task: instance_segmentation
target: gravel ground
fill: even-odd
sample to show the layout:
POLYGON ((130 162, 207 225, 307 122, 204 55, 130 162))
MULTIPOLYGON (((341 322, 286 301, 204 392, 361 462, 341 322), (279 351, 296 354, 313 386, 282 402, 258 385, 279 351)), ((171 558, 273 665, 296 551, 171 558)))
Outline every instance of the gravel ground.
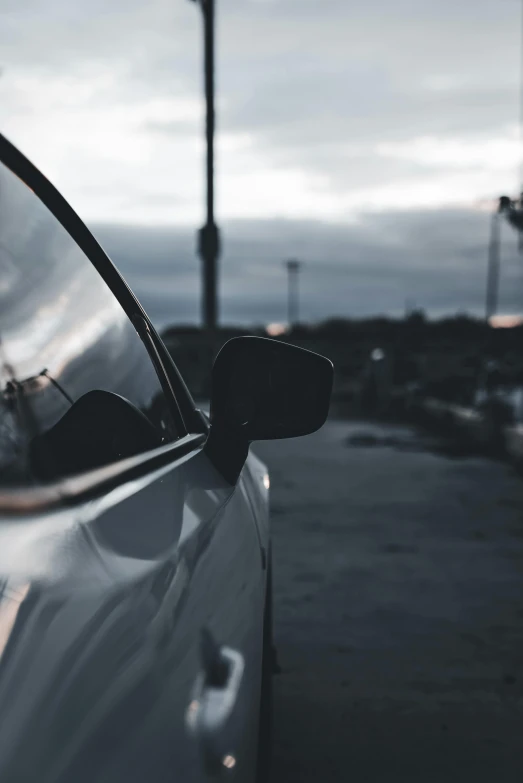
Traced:
POLYGON ((258 445, 256 450, 271 469, 276 642, 282 671, 275 678, 275 731, 272 783, 312 782, 427 783, 517 783, 523 782, 523 480, 503 464, 472 457, 452 458, 407 429, 332 421, 308 439, 258 445))

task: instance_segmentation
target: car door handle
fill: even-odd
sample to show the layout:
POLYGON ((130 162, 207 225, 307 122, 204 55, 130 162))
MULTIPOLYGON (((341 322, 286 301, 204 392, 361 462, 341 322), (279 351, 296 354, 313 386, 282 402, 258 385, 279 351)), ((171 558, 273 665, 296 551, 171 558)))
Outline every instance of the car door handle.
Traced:
POLYGON ((224 769, 232 769, 237 761, 234 754, 234 731, 231 731, 230 720, 237 704, 245 667, 244 657, 241 653, 227 646, 218 646, 208 630, 203 629, 201 639, 202 670, 198 675, 193 688, 192 697, 186 713, 186 724, 190 734, 196 739, 202 753, 204 764, 207 770, 214 773, 224 769))

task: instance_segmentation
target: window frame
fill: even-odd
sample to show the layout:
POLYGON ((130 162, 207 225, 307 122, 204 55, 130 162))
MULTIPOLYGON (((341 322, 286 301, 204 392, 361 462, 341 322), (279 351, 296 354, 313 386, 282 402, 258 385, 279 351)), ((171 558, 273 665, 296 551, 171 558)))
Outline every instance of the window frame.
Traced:
POLYGON ((109 257, 78 215, 66 200, 45 176, 10 142, 0 133, 0 161, 30 188, 67 232, 82 251, 115 296, 145 346, 171 408, 181 439, 190 434, 199 433, 207 434, 208 429, 206 420, 196 408, 194 401, 178 369, 139 301, 109 257))
POLYGON ((49 512, 59 509, 74 507, 99 497, 128 482, 137 480, 168 466, 173 467, 176 462, 180 463, 201 451, 205 441, 205 434, 191 434, 158 448, 76 475, 65 477, 55 482, 39 487, 0 489, 0 519, 5 518, 9 519, 49 512))

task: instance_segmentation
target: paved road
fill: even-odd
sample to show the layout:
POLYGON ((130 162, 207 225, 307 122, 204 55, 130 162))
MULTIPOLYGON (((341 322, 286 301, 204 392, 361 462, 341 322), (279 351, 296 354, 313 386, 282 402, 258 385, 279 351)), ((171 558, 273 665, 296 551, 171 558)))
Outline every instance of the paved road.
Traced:
POLYGON ((275 630, 282 671, 275 679, 275 739, 273 783, 305 782, 404 783, 521 783, 523 779, 523 481, 507 466, 477 458, 452 459, 432 451, 421 439, 404 430, 331 421, 320 433, 307 439, 259 445, 256 450, 270 465, 272 479, 273 535, 275 579, 275 630))

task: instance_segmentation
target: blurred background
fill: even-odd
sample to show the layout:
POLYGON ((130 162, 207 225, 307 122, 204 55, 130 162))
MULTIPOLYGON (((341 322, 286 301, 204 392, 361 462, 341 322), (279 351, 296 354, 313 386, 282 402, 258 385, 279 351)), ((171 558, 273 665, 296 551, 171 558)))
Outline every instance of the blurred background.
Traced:
MULTIPOLYGON (((520 315, 523 298, 523 263, 517 248, 516 232, 507 227, 500 240, 502 263, 493 306, 485 312, 488 248, 492 233, 491 216, 500 194, 518 195, 521 187, 521 13, 519 0, 481 0, 457 5, 449 0, 376 0, 366 3, 337 0, 221 0, 216 9, 216 108, 215 219, 222 233, 217 288, 219 326, 280 333, 296 324, 321 325, 318 346, 337 361, 337 384, 347 392, 347 380, 363 370, 373 343, 388 342, 388 354, 397 350, 405 332, 391 339, 389 323, 359 323, 357 345, 349 352, 347 340, 355 321, 375 318, 433 321, 455 317, 483 321, 486 315, 520 315), (294 276, 285 263, 291 258, 299 263, 294 276)), ((116 0, 86 4, 56 0, 3 0, 1 32, 0 120, 4 133, 39 166, 73 204, 125 276, 159 330, 170 330, 170 342, 196 396, 206 396, 207 353, 193 329, 201 324, 201 263, 197 254, 196 230, 205 222, 205 160, 202 13, 190 0, 116 0)), ((477 376, 478 356, 484 353, 484 329, 470 323, 467 345, 454 346, 451 373, 477 376)), ((423 355, 446 354, 448 340, 429 325, 417 350, 423 355)), ((409 372, 419 379, 421 370, 414 364, 409 372)))
POLYGON ((85 220, 132 287, 167 344, 197 400, 208 399, 211 356, 230 335, 252 332, 290 341, 328 355, 335 363, 335 391, 331 422, 311 439, 255 447, 271 467, 277 664, 274 781, 517 781, 523 780, 521 725, 523 706, 523 558, 521 462, 523 458, 523 345, 522 162, 523 156, 522 3, 513 0, 216 0, 216 114, 214 219, 221 234, 216 293, 217 323, 206 323, 197 233, 206 221, 206 158, 202 15, 199 4, 188 0, 0 0, 0 125, 3 131, 53 182, 85 220))

